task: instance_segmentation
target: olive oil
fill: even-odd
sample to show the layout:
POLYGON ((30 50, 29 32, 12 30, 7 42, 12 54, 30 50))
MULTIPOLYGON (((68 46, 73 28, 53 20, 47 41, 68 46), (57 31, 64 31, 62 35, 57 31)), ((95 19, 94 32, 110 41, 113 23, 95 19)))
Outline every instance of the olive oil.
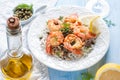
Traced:
POLYGON ((4 80, 29 80, 32 70, 33 64, 32 56, 28 53, 25 53, 27 52, 23 50, 22 43, 22 39, 21 28, 19 24, 19 19, 16 17, 12 17, 8 19, 7 22, 7 28, 6 30, 8 48, 0 60, 0 70, 2 71, 0 71, 2 74, 4 78, 4 80))
MULTIPOLYGON (((1 68, 3 74, 6 80, 28 80, 30 76, 32 68, 32 59, 31 55, 29 55, 23 54, 22 57, 18 58, 20 57, 16 58, 12 57, 14 58, 10 57, 7 61, 7 64, 3 64, 3 66, 1 68)), ((4 63, 5 60, 4 59, 2 63, 4 63)))

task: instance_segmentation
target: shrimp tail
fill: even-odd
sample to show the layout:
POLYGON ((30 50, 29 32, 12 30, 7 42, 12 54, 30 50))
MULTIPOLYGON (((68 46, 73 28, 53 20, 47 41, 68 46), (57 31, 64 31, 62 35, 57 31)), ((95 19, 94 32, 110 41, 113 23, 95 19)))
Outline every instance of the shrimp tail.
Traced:
POLYGON ((46 52, 51 55, 52 53, 52 49, 51 45, 50 45, 46 43, 46 52))
POLYGON ((82 50, 78 49, 73 49, 72 51, 73 53, 78 55, 81 54, 82 54, 82 50))
POLYGON ((46 46, 46 53, 51 55, 52 53, 52 48, 48 40, 49 40, 49 37, 47 37, 46 46))
POLYGON ((89 31, 86 35, 86 39, 89 39, 97 37, 95 36, 97 35, 90 32, 89 31))

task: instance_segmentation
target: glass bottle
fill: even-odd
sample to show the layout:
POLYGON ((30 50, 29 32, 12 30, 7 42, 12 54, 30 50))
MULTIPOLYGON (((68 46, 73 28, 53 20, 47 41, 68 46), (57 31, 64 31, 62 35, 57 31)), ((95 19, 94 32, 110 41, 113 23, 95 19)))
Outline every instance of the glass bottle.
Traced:
POLYGON ((19 19, 15 17, 10 17, 7 21, 7 29, 6 27, 7 34, 6 32, 7 36, 7 40, 8 48, 6 52, 3 54, 5 54, 0 60, 0 64, 1 72, 5 80, 29 80, 30 75, 32 71, 33 64, 33 60, 31 55, 25 52, 22 47, 22 39, 21 28, 19 23, 19 19))

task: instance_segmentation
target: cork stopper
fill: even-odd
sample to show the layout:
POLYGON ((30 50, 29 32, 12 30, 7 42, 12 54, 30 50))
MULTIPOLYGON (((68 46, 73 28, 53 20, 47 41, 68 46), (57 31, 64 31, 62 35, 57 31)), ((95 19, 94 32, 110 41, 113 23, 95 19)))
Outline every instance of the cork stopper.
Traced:
POLYGON ((11 17, 7 20, 7 24, 8 26, 7 27, 12 30, 16 30, 17 29, 20 27, 19 24, 19 18, 15 17, 11 17))

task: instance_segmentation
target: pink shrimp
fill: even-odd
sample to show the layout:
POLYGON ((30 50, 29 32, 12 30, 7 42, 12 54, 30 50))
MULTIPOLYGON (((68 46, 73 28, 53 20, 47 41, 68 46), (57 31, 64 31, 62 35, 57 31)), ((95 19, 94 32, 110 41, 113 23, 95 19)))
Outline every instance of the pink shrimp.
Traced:
POLYGON ((57 31, 61 29, 59 28, 63 27, 61 25, 61 21, 57 19, 51 19, 53 20, 48 20, 48 23, 47 24, 50 31, 57 31))
POLYGON ((62 32, 58 31, 53 31, 55 32, 50 32, 50 33, 47 38, 46 43, 46 52, 49 54, 51 54, 51 52, 52 48, 51 50, 52 47, 60 45, 62 43, 63 43, 64 36, 63 36, 62 32))
POLYGON ((73 34, 70 34, 66 36, 63 43, 65 48, 72 52, 72 53, 77 54, 81 54, 82 52, 81 47, 82 49, 83 43, 80 38, 73 34))
POLYGON ((71 14, 71 15, 65 18, 64 21, 64 22, 75 23, 78 18, 78 15, 76 14, 71 14))
POLYGON ((85 38, 88 39, 95 38, 96 36, 96 34, 89 32, 87 34, 86 32, 85 38))
POLYGON ((82 26, 82 23, 79 21, 74 22, 76 23, 70 23, 70 28, 73 29, 77 27, 78 26, 82 26))
POLYGON ((89 31, 88 27, 82 26, 76 26, 73 31, 73 33, 79 37, 83 40, 85 40, 86 36, 86 33, 90 32, 89 31))
POLYGON ((64 21, 65 23, 69 23, 70 25, 71 30, 72 29, 77 26, 81 26, 82 25, 81 21, 78 20, 78 14, 71 14, 70 16, 66 17, 65 17, 64 21))

